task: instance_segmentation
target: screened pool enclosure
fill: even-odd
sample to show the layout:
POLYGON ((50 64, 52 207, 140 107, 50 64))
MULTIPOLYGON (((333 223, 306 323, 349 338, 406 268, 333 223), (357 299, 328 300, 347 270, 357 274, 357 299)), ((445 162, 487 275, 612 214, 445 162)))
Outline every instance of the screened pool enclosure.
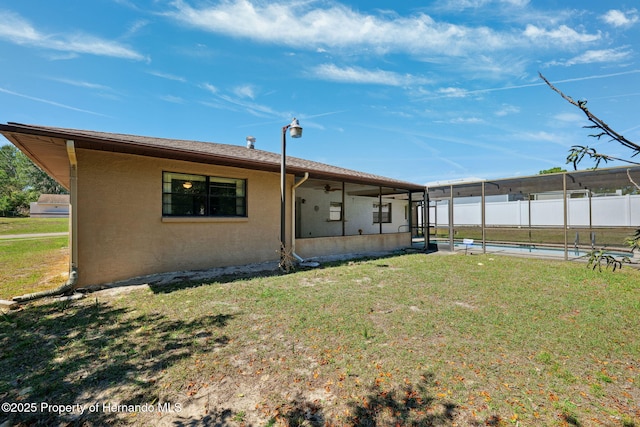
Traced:
POLYGON ((442 250, 469 250, 471 245, 476 251, 499 252, 511 247, 520 250, 558 250, 567 259, 583 255, 585 251, 602 248, 623 253, 629 249, 624 240, 633 235, 640 226, 640 191, 634 183, 640 183, 640 167, 634 166, 569 172, 494 180, 442 184, 427 187, 428 210, 426 215, 429 226, 428 243, 442 250))

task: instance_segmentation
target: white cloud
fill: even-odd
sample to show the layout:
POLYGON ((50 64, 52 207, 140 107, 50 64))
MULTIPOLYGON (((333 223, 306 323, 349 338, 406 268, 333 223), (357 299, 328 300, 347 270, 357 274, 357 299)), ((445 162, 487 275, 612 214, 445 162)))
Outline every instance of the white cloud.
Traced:
POLYGON ((108 86, 79 80, 75 80, 63 78, 50 78, 50 80, 56 81, 62 83, 73 86, 90 89, 111 92, 114 90, 108 86))
POLYGON ((183 98, 171 95, 165 95, 158 97, 162 100, 170 103, 179 104, 184 104, 185 102, 183 98))
POLYGON ((88 54, 138 60, 148 59, 139 53, 119 43, 87 34, 45 34, 40 32, 18 14, 6 11, 0 11, 0 39, 8 40, 16 44, 79 54, 88 54))
POLYGON ((209 92, 213 94, 217 94, 218 92, 218 88, 215 86, 208 83, 204 83, 201 85, 201 89, 202 88, 209 92))
POLYGON ((17 14, 6 11, 0 11, 0 37, 14 42, 20 44, 38 43, 43 38, 30 24, 17 14))
POLYGON ((449 123, 454 124, 479 124, 484 123, 484 120, 480 118, 474 117, 470 117, 466 118, 462 117, 458 117, 453 119, 449 121, 449 123))
POLYGON ((386 53, 390 51, 407 53, 422 56, 436 53, 449 56, 472 52, 511 48, 516 41, 528 42, 514 31, 499 33, 485 26, 473 27, 438 21, 423 13, 404 17, 393 13, 365 14, 338 3, 328 3, 327 8, 313 7, 319 3, 283 0, 276 2, 252 2, 248 0, 226 0, 199 8, 190 6, 185 0, 175 0, 175 10, 166 14, 183 24, 206 31, 256 40, 266 43, 275 43, 315 51, 333 49, 356 49, 360 52, 386 53))
POLYGON ((604 15, 601 18, 603 21, 615 27, 629 27, 637 23, 640 19, 638 15, 638 11, 635 9, 625 12, 619 10, 610 10, 604 15))
POLYGON ((519 7, 523 7, 529 4, 530 2, 530 0, 498 0, 498 3, 505 3, 510 5, 519 7))
POLYGON ((182 77, 167 73, 156 71, 148 71, 148 74, 161 78, 174 81, 182 82, 182 83, 186 82, 186 79, 182 77))
POLYGON ((585 118, 584 115, 579 114, 575 113, 558 113, 560 114, 556 114, 553 118, 555 122, 561 122, 573 124, 580 123, 584 122, 585 118))
POLYGON ((123 36, 126 38, 130 37, 134 35, 149 24, 148 21, 144 20, 139 20, 130 25, 130 26, 127 31, 127 33, 123 36))
POLYGON ((430 81, 423 77, 416 76, 409 74, 401 74, 389 71, 379 70, 369 70, 358 67, 339 67, 334 64, 323 64, 313 69, 313 73, 317 78, 346 83, 371 84, 394 86, 406 86, 418 84, 425 84, 430 81))
MULTIPOLYGON (((317 1, 283 0, 266 1, 252 0, 219 0, 215 2, 197 2, 193 0, 173 0, 172 7, 163 14, 179 24, 201 31, 268 44, 287 47, 293 56, 301 50, 334 56, 347 55, 351 58, 390 54, 407 55, 418 61, 439 66, 443 69, 454 67, 475 79, 488 79, 499 80, 507 76, 524 77, 532 60, 551 54, 558 58, 563 51, 575 52, 602 39, 601 33, 571 26, 576 13, 570 15, 561 10, 551 13, 540 14, 530 6, 530 0, 462 0, 461 4, 488 9, 512 10, 503 18, 512 24, 493 27, 449 21, 421 12, 404 15, 391 11, 364 12, 334 0, 317 1)), ((362 68, 329 64, 319 66, 311 72, 315 77, 337 81, 400 86, 425 84, 420 76, 406 76, 386 70, 367 70, 362 68)), ((454 6, 455 2, 426 8, 435 12, 454 6)))
POLYGON ((459 66, 464 70, 472 70, 474 78, 479 78, 500 81, 507 75, 512 76, 521 76, 526 75, 529 62, 529 59, 522 57, 521 52, 509 53, 511 52, 505 52, 499 55, 482 55, 476 54, 461 58, 459 66))
POLYGON ((253 100, 256 96, 255 92, 255 88, 251 85, 241 85, 243 86, 238 86, 233 89, 233 93, 237 96, 241 98, 248 98, 253 100))
POLYGON ((42 103, 61 108, 84 113, 100 116, 109 117, 107 115, 84 109, 82 109, 71 106, 54 101, 42 98, 32 96, 8 90, 0 87, 0 93, 3 93, 26 99, 37 102, 42 103))
POLYGON ((565 25, 561 25, 554 29, 547 29, 529 24, 523 33, 525 37, 529 38, 534 42, 553 42, 562 45, 572 45, 582 43, 587 43, 599 40, 602 37, 600 33, 596 34, 580 33, 573 29, 565 25))
MULTIPOLYGON (((174 9, 164 14, 182 24, 209 32, 318 52, 335 52, 341 50, 365 54, 405 53, 424 60, 448 58, 457 59, 466 55, 479 55, 521 48, 531 48, 533 43, 540 47, 572 48, 577 44, 589 43, 601 39, 601 34, 575 30, 567 25, 560 25, 547 22, 548 28, 530 24, 520 31, 511 26, 503 31, 483 26, 462 25, 435 19, 424 13, 401 16, 394 12, 364 13, 334 1, 323 2, 290 0, 278 0, 271 2, 244 0, 225 0, 200 6, 193 6, 186 0, 174 0, 174 9)), ((529 0, 465 0, 469 5, 486 6, 498 4, 524 8, 529 4, 529 0)))
POLYGON ((575 57, 565 61, 553 61, 548 64, 551 65, 558 65, 571 66, 581 64, 604 63, 611 63, 623 61, 631 58, 632 52, 624 48, 617 48, 615 49, 593 50, 589 50, 575 57))
MULTIPOLYGON (((424 97, 418 99, 425 101, 433 99, 444 98, 448 97, 453 98, 453 97, 460 98, 469 96, 480 95, 493 92, 509 91, 547 85, 541 81, 537 81, 530 83, 510 86, 498 87, 470 90, 452 87, 439 89, 436 93, 424 92, 420 94, 424 97)), ((615 73, 588 76, 552 81, 554 84, 601 79, 640 73, 640 69, 632 70, 615 73)))
POLYGON ((465 97, 469 95, 469 93, 467 90, 462 88, 449 87, 447 88, 442 88, 438 90, 438 94, 443 97, 457 98, 461 98, 465 97))
POLYGON ((266 105, 258 104, 253 102, 249 102, 223 94, 218 94, 218 99, 223 101, 224 108, 234 110, 241 110, 257 117, 266 118, 293 117, 288 113, 279 112, 266 105))
POLYGON ((494 113, 495 115, 499 117, 503 117, 512 114, 516 114, 520 112, 520 107, 512 105, 505 105, 494 113))
POLYGON ((470 9, 475 9, 492 5, 496 4, 498 6, 512 6, 520 8, 527 6, 530 2, 530 0, 449 0, 440 5, 441 8, 453 10, 470 9))
MULTIPOLYGON (((564 83, 582 81, 588 80, 608 78, 620 76, 625 75, 636 74, 640 73, 640 69, 633 70, 625 71, 615 73, 596 75, 587 76, 554 81, 551 83, 564 83)), ((546 83, 537 83, 539 84, 529 85, 527 86, 532 86, 543 85, 546 83)), ((520 87, 526 87, 525 85, 520 87)))
MULTIPOLYGON (((512 86, 492 87, 481 89, 468 90, 454 87, 442 88, 435 93, 425 91, 421 91, 422 98, 416 98, 417 100, 426 101, 433 99, 446 98, 463 98, 468 96, 481 95, 487 93, 509 91, 522 89, 539 86, 544 86, 547 84, 541 81, 512 86)), ((590 76, 578 77, 569 79, 557 80, 552 81, 553 84, 576 82, 589 80, 602 79, 640 73, 640 70, 631 70, 627 71, 622 71, 618 73, 602 74, 598 74, 590 76)))
POLYGON ((560 134, 556 134, 545 131, 539 131, 535 132, 525 132, 513 134, 512 137, 513 139, 529 141, 544 142, 552 143, 558 145, 565 147, 571 144, 570 139, 565 135, 560 134))

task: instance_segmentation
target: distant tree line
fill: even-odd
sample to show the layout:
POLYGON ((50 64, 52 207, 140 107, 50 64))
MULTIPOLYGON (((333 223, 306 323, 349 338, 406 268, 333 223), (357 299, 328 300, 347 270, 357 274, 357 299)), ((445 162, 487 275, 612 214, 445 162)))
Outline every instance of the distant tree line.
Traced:
POLYGON ((541 175, 546 174, 551 174, 563 172, 567 172, 567 170, 560 167, 555 167, 548 169, 539 171, 540 176, 541 175))
POLYGON ((30 203, 37 200, 41 194, 67 194, 66 190, 36 165, 25 155, 13 145, 2 145, 0 149, 0 216, 28 216, 30 203))

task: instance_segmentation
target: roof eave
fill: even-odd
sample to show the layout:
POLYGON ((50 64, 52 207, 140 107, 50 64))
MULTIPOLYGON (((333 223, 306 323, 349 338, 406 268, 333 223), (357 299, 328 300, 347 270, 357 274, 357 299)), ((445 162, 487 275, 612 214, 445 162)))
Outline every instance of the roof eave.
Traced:
MULTIPOLYGON (((23 152, 27 153, 29 149, 19 142, 15 134, 31 135, 35 137, 41 137, 63 140, 74 140, 75 148, 104 151, 200 163, 211 164, 272 172, 280 172, 280 162, 273 162, 262 159, 258 160, 218 154, 142 143, 138 141, 114 139, 107 136, 94 137, 72 129, 58 129, 39 127, 10 122, 6 124, 0 124, 0 132, 18 147, 24 148, 23 152)), ((314 170, 291 164, 287 164, 287 172, 297 175, 302 175, 307 172, 314 178, 323 179, 334 179, 348 182, 402 189, 406 191, 424 191, 424 187, 419 185, 375 176, 360 177, 336 172, 314 170)), ((45 163, 35 156, 28 156, 37 164, 49 173, 45 163)), ((66 182, 61 182, 64 186, 66 182)))

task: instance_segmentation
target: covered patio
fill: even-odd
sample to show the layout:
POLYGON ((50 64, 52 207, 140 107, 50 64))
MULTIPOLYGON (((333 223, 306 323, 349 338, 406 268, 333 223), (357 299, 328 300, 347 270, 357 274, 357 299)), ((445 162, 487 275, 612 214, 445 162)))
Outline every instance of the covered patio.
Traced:
MULTIPOLYGON (((298 178, 293 190, 295 219, 292 230, 294 251, 302 257, 313 256, 321 256, 345 253, 360 253, 375 250, 389 250, 400 247, 411 247, 414 236, 424 236, 424 210, 419 208, 422 204, 425 197, 424 188, 419 186, 389 186, 384 183, 379 184, 328 178, 314 177, 309 179, 298 178)), ((424 242, 420 245, 424 248, 424 242)))

